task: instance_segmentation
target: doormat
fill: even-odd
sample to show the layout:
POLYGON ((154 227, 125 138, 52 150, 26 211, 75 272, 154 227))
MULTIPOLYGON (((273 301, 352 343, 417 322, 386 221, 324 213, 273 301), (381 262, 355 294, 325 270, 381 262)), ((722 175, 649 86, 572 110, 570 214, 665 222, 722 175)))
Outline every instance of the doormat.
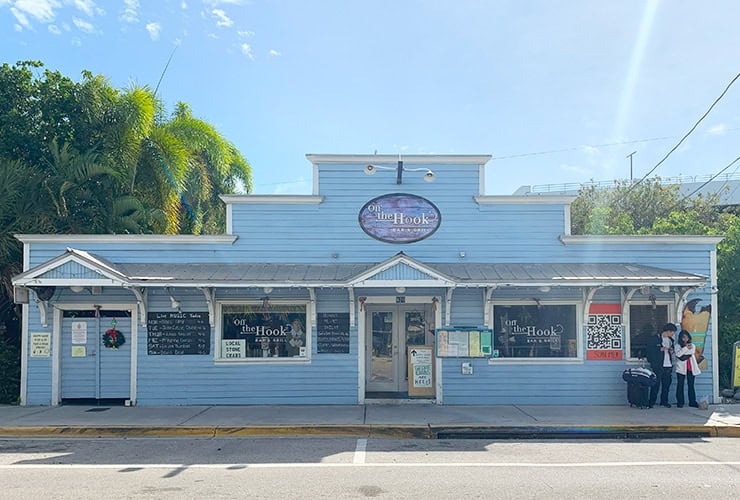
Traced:
POLYGON ((92 408, 84 411, 87 412, 102 412, 111 409, 106 407, 107 408, 92 408))

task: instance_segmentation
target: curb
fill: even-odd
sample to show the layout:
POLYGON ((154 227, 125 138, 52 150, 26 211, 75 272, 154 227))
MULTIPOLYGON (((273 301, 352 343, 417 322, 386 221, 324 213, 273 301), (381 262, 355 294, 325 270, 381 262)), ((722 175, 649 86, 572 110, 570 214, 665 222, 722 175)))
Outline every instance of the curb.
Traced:
POLYGON ((465 425, 442 426, 420 425, 378 425, 304 425, 282 426, 200 426, 196 427, 174 426, 18 426, 0 426, 0 438, 33 437, 78 438, 175 437, 241 437, 314 436, 371 437, 405 439, 448 439, 453 438, 478 439, 575 438, 617 438, 673 436, 720 437, 740 438, 740 426, 679 425, 675 426, 623 425, 589 426, 559 425, 525 426, 465 425))

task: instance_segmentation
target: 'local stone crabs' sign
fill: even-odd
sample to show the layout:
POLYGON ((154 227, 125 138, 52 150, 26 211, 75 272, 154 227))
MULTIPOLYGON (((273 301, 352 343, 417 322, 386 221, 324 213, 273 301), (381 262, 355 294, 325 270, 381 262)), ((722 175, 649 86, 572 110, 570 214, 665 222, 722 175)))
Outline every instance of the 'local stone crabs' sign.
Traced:
POLYGON ((360 227, 370 236, 381 241, 400 244, 416 242, 424 239, 430 236, 438 229, 441 222, 441 215, 437 207, 429 201, 419 196, 403 193, 394 193, 385 195, 372 199, 363 206, 358 217, 360 227))

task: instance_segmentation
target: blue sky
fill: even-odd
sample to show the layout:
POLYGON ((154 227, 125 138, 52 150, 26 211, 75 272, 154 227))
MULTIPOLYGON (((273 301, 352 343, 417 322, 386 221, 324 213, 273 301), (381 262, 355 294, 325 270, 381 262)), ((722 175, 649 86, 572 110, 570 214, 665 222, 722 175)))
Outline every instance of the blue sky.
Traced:
MULTIPOLYGON (((493 154, 487 169, 486 194, 510 194, 523 184, 571 183, 629 177, 629 154, 634 151, 634 177, 640 177, 653 167, 693 125, 740 70, 740 2, 732 0, 707 2, 615 0, 611 1, 335 0, 0 0, 0 62, 37 59, 77 80, 83 68, 109 77, 114 86, 144 85, 155 86, 172 51, 177 47, 159 91, 170 109, 179 100, 190 103, 196 115, 210 122, 240 149, 253 166, 256 193, 310 193, 312 172, 305 153, 410 154, 493 154)), ((662 177, 715 174, 740 154, 740 80, 687 140, 655 173, 662 177)), ((735 165, 725 173, 740 175, 735 165)))

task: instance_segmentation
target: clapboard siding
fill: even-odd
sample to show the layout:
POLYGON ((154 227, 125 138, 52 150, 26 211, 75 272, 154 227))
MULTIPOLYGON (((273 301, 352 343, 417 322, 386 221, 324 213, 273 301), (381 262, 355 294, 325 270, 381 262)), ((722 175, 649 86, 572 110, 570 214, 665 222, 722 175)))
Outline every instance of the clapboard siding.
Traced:
MULTIPOLYGON (((312 354, 310 364, 283 363, 219 364, 214 360, 216 333, 212 327, 210 355, 147 355, 146 329, 140 334, 139 343, 138 403, 143 405, 176 404, 357 404, 357 328, 351 327, 350 354, 317 354, 316 349, 316 327, 311 330, 312 354)), ((317 294, 317 309, 322 312, 342 312, 348 310, 349 298, 346 291, 319 290, 317 294)), ((204 311, 205 307, 202 294, 196 290, 178 290, 177 297, 183 311, 204 311)), ((171 311, 168 294, 156 293, 149 297, 151 311, 171 311)), ((217 299, 256 298, 249 290, 221 290, 217 299)), ((307 299, 306 291, 294 290, 276 290, 271 296, 276 299, 289 297, 307 299)))
MULTIPOLYGON (((403 185, 397 185, 395 171, 380 171, 369 177, 358 164, 327 164, 318 166, 320 203, 236 203, 231 204, 233 243, 209 244, 71 242, 60 236, 59 241, 30 244, 30 267, 37 266, 64 253, 69 245, 117 263, 145 262, 150 263, 380 263, 401 251, 424 263, 632 263, 709 276, 711 244, 657 243, 653 242, 582 244, 561 242, 567 210, 563 203, 477 203, 481 172, 477 165, 406 164, 406 168, 431 168, 438 178, 432 183, 422 181, 423 172, 404 172, 403 185), (435 233, 422 241, 402 245, 386 243, 367 236, 358 224, 359 211, 371 199, 391 193, 407 193, 428 199, 440 210, 442 223, 435 233)), ((358 330, 351 324, 350 354, 317 354, 315 327, 311 331, 311 360, 305 363, 220 363, 213 359, 218 336, 212 327, 209 355, 147 355, 147 329, 140 325, 138 331, 137 404, 356 404, 358 400, 358 330)), ((474 375, 461 375, 461 359, 443 359, 442 374, 444 402, 450 404, 624 404, 626 388, 620 374, 631 362, 580 360, 550 364, 495 362, 474 358, 474 375)), ((492 306, 514 300, 571 301, 582 305, 584 290, 579 288, 500 287, 492 292, 492 306)), ((484 288, 458 288, 453 291, 450 315, 452 325, 480 326, 485 322, 484 288)), ((51 358, 28 358, 27 404, 50 404, 51 395, 51 358)), ((60 286, 52 301, 64 304, 135 304, 133 292, 105 286, 101 295, 91 295, 89 290, 76 294, 60 286)), ((316 289, 317 312, 348 312, 350 294, 344 289, 316 289)), ((171 290, 184 311, 208 311, 203 293, 192 287, 171 290)), ((216 289, 216 300, 260 300, 267 294, 262 288, 216 289)), ((400 265, 377 275, 372 279, 408 281, 426 277, 412 268, 400 265)), ((148 291, 148 311, 172 311, 168 292, 160 287, 148 291)), ((415 288, 406 284, 405 296, 439 296, 442 318, 446 318, 446 290, 442 288, 415 288)), ((271 300, 289 299, 307 301, 311 296, 306 288, 276 288, 268 294, 271 300)), ((705 350, 710 366, 697 380, 697 395, 711 394, 712 342, 708 336, 705 350)), ((88 270, 68 264, 50 272, 47 277, 91 277, 88 270)), ((617 287, 597 291, 593 303, 621 303, 622 297, 617 287)), ((394 288, 357 288, 353 297, 398 296, 394 288)), ((28 332, 52 331, 39 323, 38 308, 31 302, 28 332)), ((712 301, 707 288, 693 293, 689 298, 700 298, 705 306, 712 301)), ((650 291, 659 300, 672 300, 673 294, 650 291)), ((582 346, 578 356, 585 357, 585 328, 581 328, 582 346)), ((643 301, 648 298, 639 293, 632 300, 643 301)), ((382 164, 395 169, 395 161, 382 164)))

